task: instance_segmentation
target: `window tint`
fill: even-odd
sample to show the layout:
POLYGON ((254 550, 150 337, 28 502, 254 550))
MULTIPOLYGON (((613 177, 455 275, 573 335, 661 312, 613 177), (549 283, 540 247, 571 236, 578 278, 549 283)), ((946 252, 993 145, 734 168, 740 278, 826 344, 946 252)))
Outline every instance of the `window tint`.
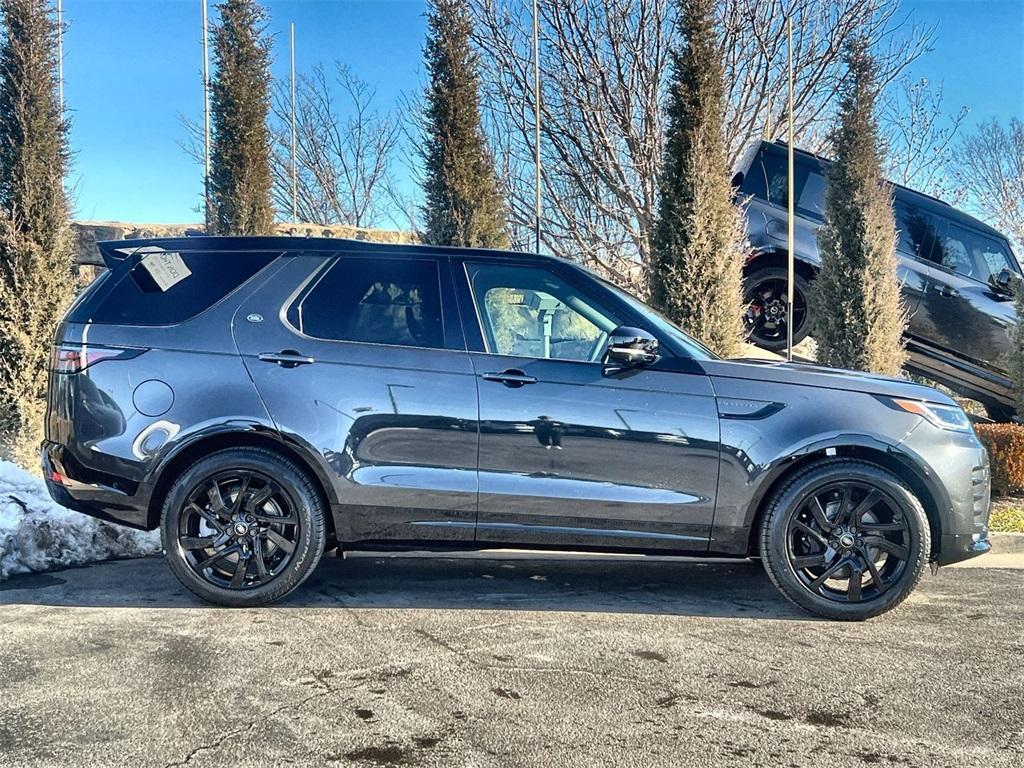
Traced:
POLYGON ((946 226, 940 245, 943 266, 953 270, 962 275, 987 283, 1003 269, 1013 270, 1012 261, 1006 248, 995 239, 949 221, 946 226))
POLYGON ((289 311, 289 318, 304 334, 323 339, 404 346, 444 348, 438 266, 433 260, 374 259, 341 257, 289 311))
POLYGON ((925 261, 941 264, 943 259, 940 239, 942 234, 940 228, 943 222, 917 207, 899 202, 894 206, 897 229, 899 229, 899 249, 925 261))
POLYGON ((79 322, 89 320, 98 323, 139 325, 168 325, 182 322, 196 316, 216 303, 255 275, 277 257, 277 253, 179 253, 155 250, 141 255, 127 273, 122 275, 108 292, 96 291, 100 305, 92 308, 94 301, 86 300, 78 308, 71 319, 79 322))
MULTIPOLYGON (((818 172, 808 170, 804 175, 796 206, 800 212, 820 218, 824 217, 826 182, 824 175, 818 172)), ((797 180, 800 181, 801 172, 797 171, 797 180)))
MULTIPOLYGON (((770 151, 762 151, 758 155, 744 180, 742 192, 783 207, 788 206, 788 161, 785 155, 770 151)), ((794 188, 796 196, 796 208, 800 213, 820 218, 823 216, 826 181, 825 176, 818 170, 807 165, 807 159, 798 159, 794 168, 794 188)))
POLYGON ((608 333, 622 323, 610 312, 549 271, 540 268, 483 264, 469 264, 467 268, 477 309, 489 352, 501 355, 583 361, 598 361, 602 356, 608 333))
POLYGON ((787 169, 787 159, 772 152, 760 151, 756 157, 745 179, 742 192, 774 204, 785 206, 788 200, 787 169))

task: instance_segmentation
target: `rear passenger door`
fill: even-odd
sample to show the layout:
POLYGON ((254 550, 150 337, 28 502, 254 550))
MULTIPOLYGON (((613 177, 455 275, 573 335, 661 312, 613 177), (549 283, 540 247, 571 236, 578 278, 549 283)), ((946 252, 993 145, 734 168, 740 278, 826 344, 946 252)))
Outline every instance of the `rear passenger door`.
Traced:
POLYGON ((456 313, 447 258, 425 255, 413 258, 343 254, 332 256, 297 256, 241 308, 235 318, 235 341, 278 429, 286 438, 323 457, 344 513, 338 517, 340 539, 354 541, 474 538, 477 492, 477 386, 456 313))

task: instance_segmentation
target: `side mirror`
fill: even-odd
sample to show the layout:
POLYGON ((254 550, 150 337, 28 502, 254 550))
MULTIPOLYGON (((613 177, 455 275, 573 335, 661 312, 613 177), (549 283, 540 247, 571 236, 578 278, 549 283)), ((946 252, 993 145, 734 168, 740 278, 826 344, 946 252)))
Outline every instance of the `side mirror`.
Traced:
POLYGON ((1008 268, 1004 268, 992 277, 992 286, 996 292, 1006 295, 1013 295, 1014 291, 1013 281, 1014 277, 1013 273, 1008 268))
POLYGON ((605 354, 605 361, 617 363, 626 366, 646 365, 655 362, 659 356, 659 343, 651 334, 644 330, 625 326, 621 326, 613 330, 609 337, 608 344, 605 354))

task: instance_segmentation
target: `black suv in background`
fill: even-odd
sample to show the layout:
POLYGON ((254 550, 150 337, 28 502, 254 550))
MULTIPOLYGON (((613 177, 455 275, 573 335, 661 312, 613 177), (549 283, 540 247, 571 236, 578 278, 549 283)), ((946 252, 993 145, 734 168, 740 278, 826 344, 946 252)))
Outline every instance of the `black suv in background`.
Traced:
MULTIPOLYGON (((1007 331, 1016 321, 1011 282, 1021 271, 1006 236, 942 201, 894 184, 894 210, 898 234, 897 253, 904 297, 910 316, 906 339, 908 355, 907 369, 983 403, 993 418, 1006 421, 1014 412, 1006 359, 1010 344, 1007 331)), ((785 348, 787 332, 785 321, 787 240, 787 145, 762 142, 750 145, 741 162, 735 183, 746 206, 747 228, 751 249, 745 269, 745 321, 752 343, 773 351, 785 348)), ((811 330, 806 291, 820 263, 816 233, 821 225, 828 160, 803 151, 795 151, 795 254, 797 277, 794 289, 794 343, 804 339, 811 330)))
POLYGON ((47 485, 58 503, 145 530, 159 527, 169 565, 184 585, 202 598, 228 605, 257 605, 282 597, 303 582, 327 548, 464 548, 519 547, 761 557, 772 580, 795 603, 826 616, 858 620, 886 611, 908 596, 929 562, 946 564, 988 551, 988 459, 962 409, 941 393, 909 382, 799 365, 722 361, 645 305, 576 264, 549 257, 492 251, 292 238, 198 238, 101 243, 109 269, 73 306, 56 334, 42 462, 47 485))

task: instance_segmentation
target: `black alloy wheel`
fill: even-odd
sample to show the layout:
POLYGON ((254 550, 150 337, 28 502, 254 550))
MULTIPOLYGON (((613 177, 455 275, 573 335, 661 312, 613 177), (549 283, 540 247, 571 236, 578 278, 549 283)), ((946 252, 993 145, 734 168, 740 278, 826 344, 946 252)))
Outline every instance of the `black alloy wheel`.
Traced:
POLYGON ((266 583, 284 570, 295 551, 299 541, 299 521, 295 505, 284 490, 270 478, 260 472, 228 470, 202 480, 188 496, 178 524, 178 545, 186 562, 197 575, 217 587, 233 589, 249 589, 266 583))
POLYGON ((899 478, 879 466, 851 458, 823 460, 799 470, 770 497, 761 528, 760 554, 769 577, 786 597, 809 611, 830 618, 862 621, 893 608, 908 596, 922 576, 931 552, 929 521, 919 500, 899 478))
POLYGON ((326 505, 315 482, 305 470, 279 453, 263 448, 238 448, 218 451, 192 465, 174 481, 164 502, 161 524, 162 545, 170 567, 184 586, 204 600, 232 607, 263 605, 290 593, 311 574, 323 552, 326 540, 326 505))
POLYGON ((899 504, 882 490, 857 481, 835 482, 812 490, 800 501, 797 513, 790 518, 787 534, 787 554, 790 566, 808 590, 830 600, 853 603, 868 601, 882 594, 900 579, 910 557, 910 527, 899 504))
MULTIPOLYGON (((753 272, 744 279, 744 326, 750 342, 764 349, 775 351, 785 348, 787 344, 787 270, 778 268, 765 268, 753 272)), ((810 327, 807 295, 809 287, 807 281, 799 275, 794 276, 793 343, 797 344, 809 335, 810 327)))

